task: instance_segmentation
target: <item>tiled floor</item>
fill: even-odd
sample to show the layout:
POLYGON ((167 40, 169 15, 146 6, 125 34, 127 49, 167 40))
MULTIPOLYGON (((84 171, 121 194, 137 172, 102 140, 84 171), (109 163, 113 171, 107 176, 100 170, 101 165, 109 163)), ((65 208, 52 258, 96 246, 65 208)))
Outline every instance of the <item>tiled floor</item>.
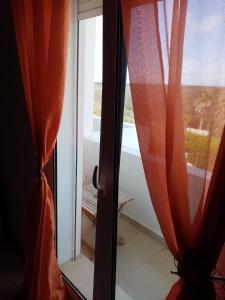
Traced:
POLYGON ((119 220, 119 231, 125 240, 125 245, 121 246, 118 246, 117 261, 117 284, 134 300, 164 300, 171 286, 176 281, 177 277, 169 273, 170 271, 175 269, 172 256, 163 244, 147 235, 139 231, 133 226, 123 220, 119 220))
MULTIPOLYGON (((177 280, 176 276, 170 274, 170 270, 175 270, 172 257, 169 252, 163 244, 155 239, 141 232, 129 223, 121 219, 119 221, 119 234, 125 239, 125 244, 121 246, 118 246, 117 257, 117 281, 116 300, 164 300, 172 284, 177 280)), ((93 279, 93 263, 82 254, 75 262, 69 262, 63 265, 62 269, 86 296, 88 299, 92 299, 93 279)))

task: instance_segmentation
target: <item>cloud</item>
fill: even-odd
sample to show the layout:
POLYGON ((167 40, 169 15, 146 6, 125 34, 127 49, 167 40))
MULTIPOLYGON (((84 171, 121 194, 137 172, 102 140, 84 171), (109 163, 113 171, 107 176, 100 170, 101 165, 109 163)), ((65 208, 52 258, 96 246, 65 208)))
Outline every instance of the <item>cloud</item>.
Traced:
POLYGON ((200 25, 199 30, 203 32, 208 32, 213 30, 221 26, 222 22, 222 17, 217 15, 210 15, 212 16, 208 16, 202 20, 202 23, 200 25))
POLYGON ((216 29, 218 29, 223 23, 223 19, 221 15, 210 15, 200 19, 202 20, 197 20, 192 17, 190 19, 190 25, 192 29, 193 30, 197 32, 201 32, 205 33, 210 32, 216 29))
POLYGON ((224 87, 225 85, 225 72, 222 71, 225 69, 225 57, 221 57, 218 61, 214 60, 210 57, 209 56, 207 60, 203 54, 203 57, 198 61, 195 59, 189 57, 185 57, 183 62, 182 75, 182 84, 187 85, 196 85, 213 86, 217 86, 224 87))
POLYGON ((188 74, 191 70, 192 72, 198 70, 200 66, 200 63, 196 60, 192 58, 185 57, 183 61, 183 70, 185 70, 188 74))
POLYGON ((189 58, 185 57, 183 61, 182 74, 182 83, 185 84, 197 84, 199 80, 199 75, 200 63, 196 60, 192 58, 189 58))

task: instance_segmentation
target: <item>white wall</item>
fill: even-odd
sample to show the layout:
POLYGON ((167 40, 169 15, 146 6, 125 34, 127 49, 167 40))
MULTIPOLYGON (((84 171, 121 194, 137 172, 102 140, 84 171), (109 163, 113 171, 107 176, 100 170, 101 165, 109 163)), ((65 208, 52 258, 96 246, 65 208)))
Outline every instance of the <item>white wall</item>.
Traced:
POLYGON ((125 207, 123 211, 125 213, 129 216, 150 229, 159 235, 162 236, 161 232, 151 201, 144 173, 141 157, 127 152, 122 151, 121 157, 120 180, 120 189, 124 192, 131 195, 134 200, 127 205, 125 207))
MULTIPOLYGON (((75 118, 76 114, 76 70, 77 62, 76 64, 77 42, 77 26, 76 5, 77 1, 72 1, 72 21, 69 44, 69 48, 67 66, 67 71, 65 93, 63 112, 62 119, 57 140, 57 240, 58 260, 59 264, 65 263, 74 257, 75 236, 74 232, 75 228, 75 193, 76 171, 76 132, 75 128, 76 120, 75 118)), ((80 244, 76 246, 80 249, 80 244)), ((78 222, 82 221, 78 218, 78 222)))
MULTIPOLYGON (((123 146, 121 155, 120 178, 120 190, 132 196, 134 200, 129 203, 124 207, 123 212, 135 220, 156 233, 157 234, 162 237, 162 233, 153 208, 150 197, 146 181, 142 163, 140 155, 130 152, 123 146)), ((85 155, 84 166, 84 173, 88 178, 91 181, 94 166, 98 164, 99 152, 99 134, 95 133, 84 138, 84 151, 85 155)), ((198 202, 202 191, 205 173, 201 170, 193 166, 188 166, 188 170, 190 207, 191 215, 193 216, 198 206, 198 202)))
MULTIPOLYGON (((120 176, 120 190, 132 196, 134 200, 127 204, 123 210, 124 214, 125 213, 140 223, 149 228, 161 236, 161 231, 154 212, 151 202, 148 190, 142 165, 142 162, 140 157, 124 151, 122 151, 121 159, 120 176)), ((98 166, 99 152, 99 143, 94 139, 90 137, 84 138, 84 147, 85 159, 83 162, 83 169, 84 175, 88 176, 89 181, 91 181, 93 170, 96 164, 98 166)))
POLYGON ((93 121, 92 117, 93 109, 94 85, 95 41, 96 21, 93 17, 102 14, 102 0, 80 1, 73 0, 72 3, 72 23, 70 36, 66 84, 63 114, 57 141, 57 199, 57 238, 58 262, 61 264, 73 259, 80 254, 81 242, 81 205, 82 193, 83 171, 83 136, 92 132, 93 126, 93 121), (78 47, 78 19, 81 20, 79 24, 79 50, 78 47), (77 97, 77 82, 78 84, 78 100, 77 97), (87 18, 92 18, 87 20, 82 21, 87 18), (76 77, 79 72, 79 78, 76 77), (78 114, 78 120, 75 118, 78 114), (79 61, 77 62, 77 55, 79 61))
POLYGON ((78 115, 78 129, 81 133, 83 137, 89 134, 93 131, 93 112, 94 90, 95 62, 95 53, 96 31, 96 18, 91 18, 86 20, 81 20, 79 24, 79 63, 78 92, 79 92, 78 97, 79 114, 78 115))

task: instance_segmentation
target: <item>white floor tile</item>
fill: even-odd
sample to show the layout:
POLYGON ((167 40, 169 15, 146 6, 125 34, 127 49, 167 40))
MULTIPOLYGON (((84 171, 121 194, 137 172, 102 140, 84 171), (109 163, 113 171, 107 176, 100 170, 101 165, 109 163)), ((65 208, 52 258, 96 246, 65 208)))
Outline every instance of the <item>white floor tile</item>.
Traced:
POLYGON ((138 234, 140 231, 138 230, 133 226, 127 222, 122 219, 119 219, 118 224, 118 231, 119 235, 121 235, 125 241, 126 242, 131 238, 138 234))

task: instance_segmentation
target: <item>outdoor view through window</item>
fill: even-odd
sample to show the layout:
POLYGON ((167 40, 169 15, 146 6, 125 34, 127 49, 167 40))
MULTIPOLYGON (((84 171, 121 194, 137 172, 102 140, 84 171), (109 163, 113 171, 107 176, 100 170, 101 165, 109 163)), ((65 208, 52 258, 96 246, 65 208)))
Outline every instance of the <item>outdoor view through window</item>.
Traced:
MULTIPOLYGON (((123 134, 120 172, 118 230, 117 273, 117 299, 120 299, 121 291, 125 293, 127 299, 149 299, 149 294, 154 299, 164 299, 173 283, 177 280, 176 276, 170 274, 170 271, 175 269, 173 258, 163 242, 161 231, 151 203, 142 164, 135 125, 130 86, 129 81, 129 75, 127 74, 124 114, 123 134)), ((220 16, 210 11, 205 11, 202 18, 198 10, 198 5, 190 0, 191 11, 196 14, 187 14, 186 25, 188 29, 185 34, 182 75, 182 99, 185 145, 185 155, 191 188, 189 192, 192 212, 197 208, 199 196, 201 194, 204 176, 210 178, 214 165, 225 120, 225 90, 224 86, 225 78, 223 70, 225 62, 220 60, 220 56, 214 54, 222 51, 224 44, 220 39, 222 33, 225 33, 225 28, 220 16)), ((102 84, 100 80, 101 76, 95 77, 94 117, 100 117, 101 109, 101 98, 102 84)), ((164 67, 168 70, 168 63, 166 59, 166 45, 163 45, 164 67)), ((160 17, 160 33, 162 37, 165 33, 163 25, 164 19, 160 17)), ((163 4, 158 3, 159 17, 163 15, 163 4)), ((168 77, 165 73, 165 85, 168 81, 168 77)), ((102 65, 97 62, 97 66, 102 65)))
MULTIPOLYGON (((190 0, 187 12, 183 53, 182 76, 182 84, 181 88, 185 146, 185 154, 191 215, 195 216, 204 186, 205 177, 207 183, 211 176, 221 138, 225 117, 225 55, 220 55, 225 50, 225 39, 220 37, 225 35, 225 23, 216 5, 211 10, 211 6, 203 5, 203 1, 190 0), (200 10, 198 3, 202 5, 200 10)), ((173 258, 166 245, 152 205, 143 167, 135 124, 129 75, 127 71, 122 144, 119 185, 117 265, 116 282, 116 299, 145 300, 149 299, 160 300, 165 299, 172 285, 178 278, 169 271, 176 270, 173 258)), ((93 287, 96 220, 97 198, 97 192, 92 184, 92 177, 95 166, 99 164, 99 155, 101 116, 102 88, 102 16, 79 21, 79 34, 78 113, 78 127, 80 126, 82 134, 78 147, 82 153, 82 160, 80 187, 80 199, 82 208, 80 233, 81 251, 77 258, 80 263, 82 275, 80 277, 79 268, 75 267, 71 270, 74 283, 89 300, 93 298, 93 287)), ((170 37, 170 33, 165 32, 165 22, 163 10, 163 1, 158 1, 160 35, 163 41, 166 34, 170 37)), ((162 43, 163 62, 165 73, 165 89, 167 89, 169 64, 166 45, 162 43)), ((168 18, 169 24, 172 19, 168 18)))

